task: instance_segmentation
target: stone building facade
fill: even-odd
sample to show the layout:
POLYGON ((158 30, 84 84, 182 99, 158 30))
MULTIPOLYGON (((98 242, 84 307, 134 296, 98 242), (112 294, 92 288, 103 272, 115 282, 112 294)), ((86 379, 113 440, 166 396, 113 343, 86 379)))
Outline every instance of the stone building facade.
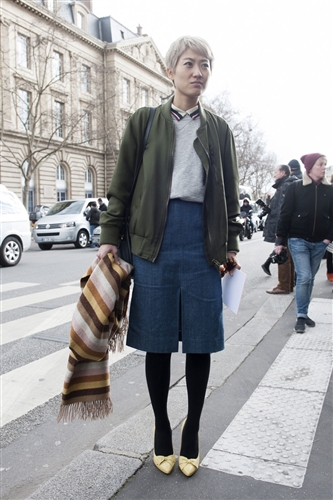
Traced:
POLYGON ((114 168, 120 142, 128 117, 141 106, 156 106, 171 93, 171 81, 167 78, 163 59, 153 40, 147 36, 142 36, 141 27, 134 33, 110 17, 97 18, 92 12, 91 0, 84 0, 71 2, 66 0, 3 0, 0 15, 1 58, 0 67, 0 143, 1 151, 0 182, 13 191, 26 203, 28 210, 37 204, 51 205, 58 200, 100 196, 105 196, 114 168))

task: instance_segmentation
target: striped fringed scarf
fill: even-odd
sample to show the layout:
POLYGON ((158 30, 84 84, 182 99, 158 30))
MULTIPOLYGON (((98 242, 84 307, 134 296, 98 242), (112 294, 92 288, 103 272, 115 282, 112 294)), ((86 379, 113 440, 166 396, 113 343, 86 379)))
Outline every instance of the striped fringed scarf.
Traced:
POLYGON ((113 352, 124 350, 124 339, 127 329, 127 320, 126 316, 130 284, 131 265, 121 260, 121 266, 116 264, 111 253, 101 260, 96 257, 86 274, 80 281, 82 292, 74 312, 71 325, 69 346, 70 351, 62 395, 62 400, 57 421, 71 421, 76 418, 85 419, 89 418, 94 419, 107 417, 112 411, 112 403, 110 395, 109 349, 113 352))

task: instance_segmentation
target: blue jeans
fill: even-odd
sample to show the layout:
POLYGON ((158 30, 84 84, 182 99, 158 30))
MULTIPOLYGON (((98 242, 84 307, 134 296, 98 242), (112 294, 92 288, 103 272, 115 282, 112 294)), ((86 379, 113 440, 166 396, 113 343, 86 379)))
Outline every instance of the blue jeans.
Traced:
POLYGON ((98 226, 99 225, 95 225, 91 224, 90 227, 91 244, 91 248, 95 248, 95 245, 92 244, 92 236, 94 231, 98 226))
POLYGON ((319 269, 321 261, 325 253, 327 246, 323 241, 317 242, 309 242, 300 238, 288 238, 288 245, 294 264, 296 275, 296 299, 297 317, 307 317, 309 305, 315 277, 319 269))

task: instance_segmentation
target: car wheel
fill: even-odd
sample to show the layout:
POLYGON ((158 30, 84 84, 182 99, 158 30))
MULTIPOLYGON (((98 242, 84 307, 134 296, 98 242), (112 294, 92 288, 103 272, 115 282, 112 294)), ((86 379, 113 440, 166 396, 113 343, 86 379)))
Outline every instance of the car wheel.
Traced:
POLYGON ((49 243, 42 243, 38 244, 38 245, 41 250, 49 250, 51 249, 53 245, 49 243))
POLYGON ((22 247, 20 241, 16 237, 10 236, 5 239, 1 247, 0 254, 0 262, 3 267, 7 267, 14 266, 18 264, 21 258, 22 254, 22 247))
POLYGON ((89 237, 86 231, 82 230, 78 232, 77 238, 75 244, 74 244, 76 248, 86 248, 88 244, 89 240, 89 237))

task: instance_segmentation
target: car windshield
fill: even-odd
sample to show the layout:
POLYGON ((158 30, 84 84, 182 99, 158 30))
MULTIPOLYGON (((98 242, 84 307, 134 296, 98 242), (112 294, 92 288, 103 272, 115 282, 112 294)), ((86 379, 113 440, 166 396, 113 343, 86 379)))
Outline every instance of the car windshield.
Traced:
POLYGON ((63 215, 70 214, 77 214, 81 213, 84 203, 84 201, 62 201, 64 202, 60 202, 56 203, 53 207, 51 207, 47 214, 48 216, 53 215, 59 214, 63 215))

